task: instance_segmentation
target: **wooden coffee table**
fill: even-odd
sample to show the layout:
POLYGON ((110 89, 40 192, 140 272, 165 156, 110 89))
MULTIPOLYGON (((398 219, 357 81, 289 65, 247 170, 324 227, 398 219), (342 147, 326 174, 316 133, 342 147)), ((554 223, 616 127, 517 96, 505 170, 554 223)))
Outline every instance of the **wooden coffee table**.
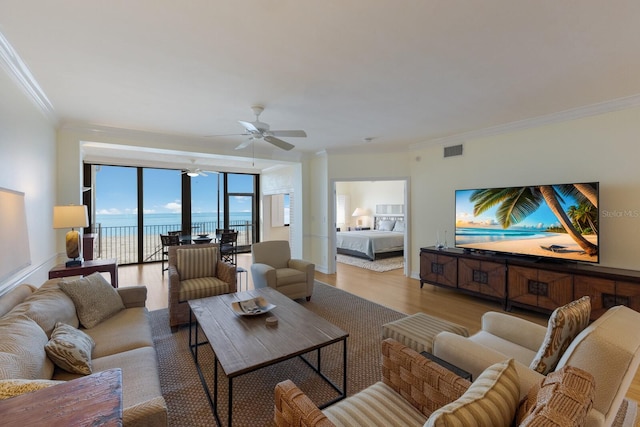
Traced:
POLYGON ((322 408, 346 397, 347 359, 347 333, 289 298, 270 288, 262 288, 245 292, 217 296, 189 301, 191 312, 189 339, 189 344, 202 383, 217 422, 221 424, 217 407, 218 385, 218 361, 228 380, 228 425, 232 426, 232 395, 234 378, 277 363, 299 356, 338 393, 338 397, 322 405, 322 408), (322 348, 338 342, 343 343, 343 375, 341 388, 322 372, 320 352, 322 348), (231 307, 231 302, 260 297, 277 306, 269 313, 253 316, 238 316, 231 307), (214 378, 213 391, 210 390, 201 370, 198 357, 198 348, 202 345, 210 345, 214 353, 214 378), (303 354, 317 350, 317 366, 308 361, 303 354), (278 326, 266 326, 265 319, 272 316, 278 319, 278 326), (206 341, 199 341, 198 335, 200 328, 206 337, 206 341))

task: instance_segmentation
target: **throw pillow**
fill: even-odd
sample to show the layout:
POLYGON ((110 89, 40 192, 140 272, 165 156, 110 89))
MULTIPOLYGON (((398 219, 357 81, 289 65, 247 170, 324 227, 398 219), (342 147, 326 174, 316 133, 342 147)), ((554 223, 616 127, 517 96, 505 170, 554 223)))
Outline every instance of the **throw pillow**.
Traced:
POLYGON ((44 347, 48 340, 47 336, 40 326, 33 320, 23 315, 10 313, 0 318, 0 366, 0 379, 12 379, 16 378, 29 379, 48 379, 52 377, 54 368, 53 363, 47 358, 44 347))
POLYGON ((585 424, 587 414, 592 405, 595 394, 595 380, 591 374, 578 368, 570 366, 566 366, 559 370, 552 372, 537 385, 532 388, 527 397, 520 405, 516 419, 517 425, 523 427, 544 425, 565 426, 581 426, 585 424))
POLYGON ((64 383, 64 381, 48 380, 37 380, 15 379, 9 379, 7 380, 0 380, 0 400, 6 399, 45 388, 59 384, 64 383))
POLYGON ((58 322, 56 325, 49 341, 45 346, 45 350, 49 358, 53 361, 55 365, 69 372, 79 374, 88 375, 92 373, 92 368, 91 357, 95 344, 94 340, 85 333, 69 325, 58 322))
POLYGON ((514 418, 519 398, 519 380, 513 358, 493 365, 488 368, 474 381, 466 392, 454 402, 448 404, 433 412, 424 425, 426 427, 445 427, 449 426, 470 427, 511 427, 514 418))
POLYGON ((180 276, 180 280, 186 280, 205 277, 216 277, 216 266, 219 256, 217 247, 212 246, 210 247, 191 249, 180 249, 176 250, 176 266, 180 276))
POLYGON ((80 324, 85 328, 89 329, 117 313, 125 308, 121 298, 117 291, 102 277, 100 273, 96 272, 88 276, 72 281, 63 281, 59 283, 60 288, 72 299, 75 305, 80 324))
POLYGON ((583 297, 564 306, 556 308, 550 317, 545 338, 541 346, 529 367, 533 370, 545 375, 554 370, 558 362, 567 348, 573 340, 589 323, 591 308, 590 299, 588 295, 583 297))

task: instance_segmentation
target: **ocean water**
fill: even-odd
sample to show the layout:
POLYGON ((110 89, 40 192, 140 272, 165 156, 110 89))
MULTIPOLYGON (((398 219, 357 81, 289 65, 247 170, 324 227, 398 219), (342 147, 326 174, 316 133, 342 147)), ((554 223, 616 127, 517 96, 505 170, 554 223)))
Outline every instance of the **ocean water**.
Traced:
POLYGON ((455 238, 456 244, 465 244, 482 243, 502 241, 510 241, 545 237, 556 234, 534 229, 517 228, 503 229, 483 228, 461 227, 456 227, 456 233, 455 238))
MULTIPOLYGON (((138 215, 134 214, 97 214, 95 222, 103 227, 133 227, 137 226, 138 215)), ((170 228, 180 229, 181 225, 181 213, 154 213, 152 214, 144 214, 143 222, 145 226, 170 226, 170 228)), ((196 213, 192 214, 192 222, 195 224, 202 222, 210 222, 217 223, 218 219, 218 214, 214 212, 210 213, 196 213)), ((236 224, 246 222, 252 222, 251 213, 247 212, 229 212, 229 219, 231 224, 236 224)), ((224 214, 220 213, 220 221, 222 224, 224 214)))

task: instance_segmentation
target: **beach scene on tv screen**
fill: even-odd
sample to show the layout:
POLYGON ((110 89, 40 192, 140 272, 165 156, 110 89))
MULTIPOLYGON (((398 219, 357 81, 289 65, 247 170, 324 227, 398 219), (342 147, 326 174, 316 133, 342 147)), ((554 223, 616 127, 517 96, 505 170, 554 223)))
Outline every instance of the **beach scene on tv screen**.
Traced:
POLYGON ((564 259, 587 262, 598 262, 598 183, 588 183, 512 187, 460 190, 456 190, 456 222, 455 243, 456 247, 487 251, 564 259))

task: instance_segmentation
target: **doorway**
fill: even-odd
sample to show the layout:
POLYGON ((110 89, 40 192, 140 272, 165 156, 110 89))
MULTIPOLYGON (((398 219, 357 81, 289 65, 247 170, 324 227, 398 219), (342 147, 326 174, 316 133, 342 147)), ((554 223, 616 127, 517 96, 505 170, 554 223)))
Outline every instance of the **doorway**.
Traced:
POLYGON ((408 251, 410 247, 410 231, 408 189, 408 179, 391 179, 371 178, 373 179, 333 180, 333 205, 332 213, 334 226, 329 234, 331 257, 329 257, 328 268, 330 273, 336 272, 338 257, 343 262, 377 271, 385 270, 384 264, 393 264, 392 268, 398 268, 398 259, 405 275, 410 271, 408 251), (344 255, 353 257, 345 259, 344 255), (350 254, 350 250, 356 251, 350 254))

